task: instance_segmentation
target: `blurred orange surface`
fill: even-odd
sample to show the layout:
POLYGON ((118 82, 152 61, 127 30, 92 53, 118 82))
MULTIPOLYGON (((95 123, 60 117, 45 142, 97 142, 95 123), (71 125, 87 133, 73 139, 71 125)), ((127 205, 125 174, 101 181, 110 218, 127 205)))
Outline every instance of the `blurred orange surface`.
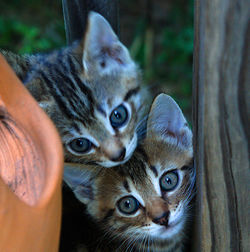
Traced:
POLYGON ((29 93, 8 65, 2 55, 0 55, 0 252, 51 252, 58 251, 61 220, 61 189, 63 162, 63 153, 60 138, 53 124, 29 93))

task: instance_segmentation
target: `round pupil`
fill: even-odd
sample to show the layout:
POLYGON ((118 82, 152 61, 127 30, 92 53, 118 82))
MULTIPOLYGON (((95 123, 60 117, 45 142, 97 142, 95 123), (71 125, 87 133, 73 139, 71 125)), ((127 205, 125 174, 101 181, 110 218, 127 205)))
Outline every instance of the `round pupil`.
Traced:
POLYGON ((160 184, 161 182, 161 188, 166 191, 169 191, 174 189, 178 183, 178 174, 175 172, 170 172, 166 174, 161 178, 160 184))
POLYGON ((124 203, 125 208, 128 208, 128 210, 131 206, 130 200, 126 200, 124 203))
POLYGON ((166 183, 170 185, 171 185, 172 181, 170 177, 166 177, 165 180, 166 183))
POLYGON ((110 116, 110 120, 111 124, 114 128, 117 128, 122 126, 127 121, 128 115, 127 109, 122 105, 119 106, 115 109, 113 111, 110 116))
POLYGON ((79 148, 80 147, 81 148, 84 144, 84 142, 82 140, 78 139, 76 141, 76 146, 77 144, 79 148))
POLYGON ((114 112, 114 116, 118 119, 120 119, 122 117, 120 113, 116 110, 114 112))

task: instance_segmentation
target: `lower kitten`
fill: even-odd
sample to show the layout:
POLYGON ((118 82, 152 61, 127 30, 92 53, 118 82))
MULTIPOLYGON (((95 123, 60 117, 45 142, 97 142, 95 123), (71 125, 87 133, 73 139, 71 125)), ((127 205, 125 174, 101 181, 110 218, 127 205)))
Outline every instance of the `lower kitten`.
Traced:
POLYGON ((115 251, 162 251, 166 252, 183 250, 183 245, 186 235, 186 230, 190 212, 190 202, 194 194, 195 174, 193 163, 192 134, 180 109, 173 99, 162 93, 153 101, 147 124, 147 133, 143 144, 139 146, 132 158, 125 164, 114 168, 106 169, 97 166, 93 167, 87 166, 80 170, 77 166, 66 165, 64 174, 66 183, 72 188, 77 198, 86 205, 86 211, 93 218, 97 227, 103 231, 105 237, 109 239, 109 243, 115 244, 115 251))

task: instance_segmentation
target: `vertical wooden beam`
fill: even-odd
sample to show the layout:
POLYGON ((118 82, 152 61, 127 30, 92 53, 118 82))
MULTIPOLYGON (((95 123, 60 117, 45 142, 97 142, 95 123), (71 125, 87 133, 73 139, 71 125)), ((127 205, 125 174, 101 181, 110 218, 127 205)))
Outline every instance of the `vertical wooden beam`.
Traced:
POLYGON ((85 29, 88 12, 91 10, 99 13, 106 18, 111 25, 115 32, 119 35, 119 28, 118 1, 116 0, 62 0, 64 19, 66 33, 67 43, 69 44, 78 39, 82 37, 85 29))
POLYGON ((195 0, 195 42, 194 65, 194 86, 193 91, 194 103, 194 141, 197 172, 197 182, 198 200, 196 225, 198 240, 194 241, 197 245, 196 251, 208 252, 250 251, 250 216, 249 183, 250 179, 249 162, 249 104, 250 98, 249 93, 250 73, 249 68, 250 46, 249 34, 250 30, 249 15, 249 2, 245 0, 195 0))

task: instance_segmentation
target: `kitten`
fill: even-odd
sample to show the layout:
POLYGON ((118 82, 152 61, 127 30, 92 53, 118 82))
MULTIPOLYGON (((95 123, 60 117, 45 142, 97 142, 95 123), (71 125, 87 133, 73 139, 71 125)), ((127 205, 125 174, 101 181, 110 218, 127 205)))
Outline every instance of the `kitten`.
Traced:
POLYGON ((131 156, 137 145, 137 134, 136 130, 143 115, 144 106, 142 100, 141 77, 139 69, 131 58, 127 49, 119 40, 106 20, 100 15, 94 12, 90 12, 86 32, 83 39, 66 48, 42 55, 19 56, 9 52, 2 51, 7 60, 17 74, 40 105, 51 118, 55 124, 61 136, 65 151, 65 161, 75 163, 95 163, 107 167, 111 167, 126 162, 131 156))
POLYGON ((75 166, 66 165, 64 173, 66 183, 72 188, 76 197, 85 204, 87 213, 92 217, 96 224, 116 245, 116 249, 112 251, 182 251, 190 210, 190 202, 194 194, 195 172, 193 164, 192 134, 180 109, 173 99, 164 94, 160 94, 153 102, 147 124, 147 131, 145 139, 142 145, 138 147, 131 159, 124 165, 108 169, 87 166, 81 170, 75 166))

